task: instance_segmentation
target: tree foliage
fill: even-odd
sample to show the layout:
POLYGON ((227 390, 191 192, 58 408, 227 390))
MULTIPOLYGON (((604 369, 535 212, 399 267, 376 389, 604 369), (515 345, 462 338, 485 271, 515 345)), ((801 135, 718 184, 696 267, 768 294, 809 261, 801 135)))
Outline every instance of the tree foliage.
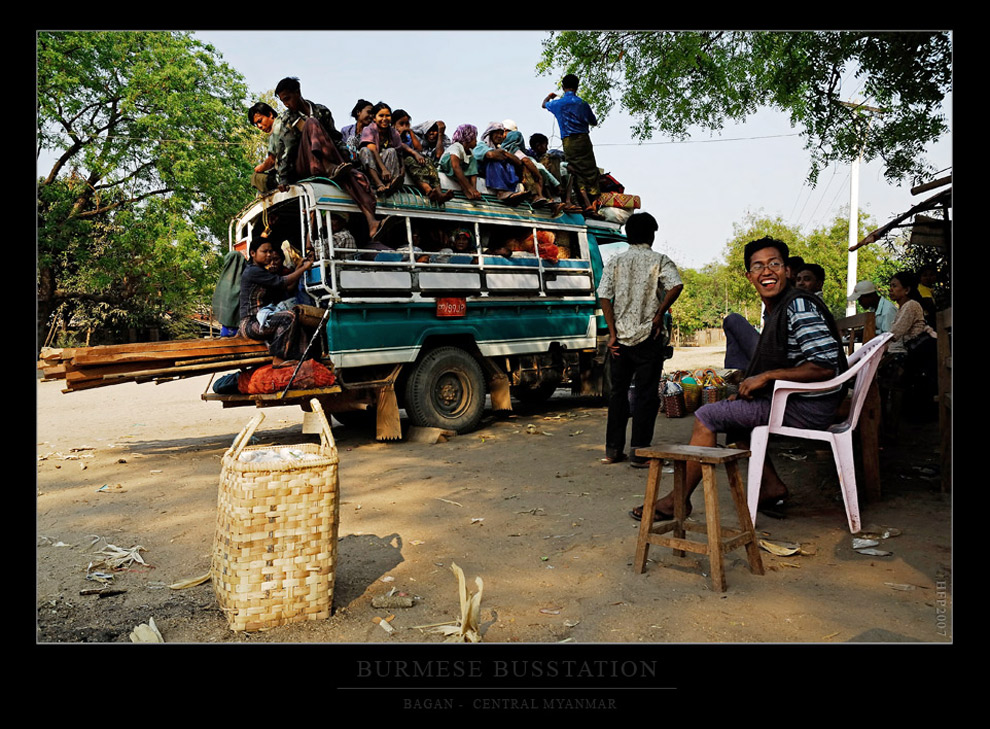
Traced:
POLYGON ((248 182, 251 166, 245 144, 251 133, 244 116, 246 89, 242 76, 220 60, 213 48, 179 32, 42 32, 37 38, 38 82, 37 152, 39 161, 38 196, 38 279, 39 335, 54 314, 88 317, 91 321, 133 326, 153 321, 164 326, 169 315, 181 314, 204 300, 216 276, 217 241, 226 241, 228 219, 253 195, 248 182))
POLYGON ((947 32, 930 32, 574 31, 553 32, 543 41, 543 56, 537 68, 541 73, 572 72, 581 78, 580 92, 603 120, 617 103, 635 119, 634 137, 646 141, 656 134, 684 140, 694 128, 718 132, 728 121, 743 121, 761 107, 788 112, 792 126, 800 127, 810 154, 809 180, 815 182, 820 171, 834 161, 850 162, 862 151, 865 160, 883 159, 888 180, 923 175, 929 171, 921 157, 924 147, 949 131, 940 105, 951 88, 951 38, 947 32), (848 106, 854 93, 866 100, 864 104, 884 110, 879 114, 848 106), (841 87, 846 72, 852 72, 854 89, 841 87))

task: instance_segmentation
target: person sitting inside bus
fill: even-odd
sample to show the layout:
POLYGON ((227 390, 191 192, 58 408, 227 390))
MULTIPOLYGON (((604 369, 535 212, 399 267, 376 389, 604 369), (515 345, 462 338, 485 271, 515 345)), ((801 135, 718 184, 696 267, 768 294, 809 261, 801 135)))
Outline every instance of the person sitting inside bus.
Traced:
POLYGON ((477 258, 471 254, 478 252, 474 240, 473 233, 467 228, 458 228, 451 233, 451 248, 443 248, 430 258, 430 263, 465 263, 474 262, 477 258))
POLYGON ((242 273, 240 285, 240 333, 249 338, 266 342, 275 367, 285 366, 302 358, 308 347, 308 336, 302 327, 294 310, 275 310, 277 306, 296 291, 299 280, 313 265, 312 258, 306 258, 288 275, 280 275, 270 270, 277 260, 276 249, 268 239, 253 238, 249 246, 249 263, 242 273))
POLYGON ((356 240, 351 232, 347 227, 348 213, 331 213, 331 224, 334 254, 336 258, 346 260, 354 259, 356 255, 355 251, 357 247, 356 240))
POLYGON ((439 163, 439 170, 457 183, 469 201, 480 200, 482 196, 475 186, 478 175, 478 164, 472 152, 477 143, 477 128, 470 124, 461 124, 452 135, 452 142, 446 149, 439 163))

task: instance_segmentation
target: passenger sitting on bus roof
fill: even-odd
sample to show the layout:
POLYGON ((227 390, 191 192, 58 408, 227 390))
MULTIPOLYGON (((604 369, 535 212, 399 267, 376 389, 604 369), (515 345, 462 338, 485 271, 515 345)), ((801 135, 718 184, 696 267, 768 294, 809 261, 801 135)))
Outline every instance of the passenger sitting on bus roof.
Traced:
POLYGON ((372 102, 364 99, 359 99, 351 111, 351 116, 355 119, 355 123, 346 126, 341 129, 343 139, 354 160, 360 163, 359 157, 360 139, 363 129, 373 123, 372 102))
POLYGON ((271 106, 264 102, 257 102, 249 109, 247 114, 250 124, 256 127, 269 136, 267 144, 267 153, 265 159, 255 166, 251 182, 254 187, 262 194, 268 193, 277 187, 276 175, 269 172, 276 167, 276 160, 274 144, 280 133, 280 123, 276 112, 271 106))
POLYGON ((361 135, 359 153, 360 158, 376 188, 375 192, 379 195, 393 194, 403 182, 405 171, 400 151, 402 143, 398 133, 391 123, 391 107, 384 102, 380 102, 373 107, 373 123, 364 128, 361 135))
POLYGON ((439 170, 449 177, 453 178, 461 188, 466 197, 471 201, 478 200, 482 197, 476 186, 476 181, 478 174, 478 164, 472 153, 477 141, 477 128, 470 124, 461 124, 452 135, 452 142, 446 149, 439 163, 439 170))
POLYGON ((277 177, 280 190, 285 191, 290 184, 306 177, 323 176, 336 180, 361 209, 368 225, 370 238, 377 234, 380 224, 375 217, 377 202, 365 175, 346 159, 350 154, 343 142, 341 133, 336 129, 329 108, 302 98, 299 79, 292 77, 281 79, 274 92, 287 108, 280 117, 281 127, 276 144, 277 177))
POLYGON ((525 189, 532 195, 534 204, 545 202, 549 203, 550 194, 545 189, 543 175, 535 162, 523 149, 523 135, 518 131, 507 131, 501 144, 501 148, 513 155, 522 163, 522 183, 525 189))
POLYGON ((511 206, 531 197, 531 193, 517 189, 522 179, 523 163, 512 154, 500 147, 506 133, 501 123, 491 122, 474 148, 472 152, 478 163, 479 175, 484 178, 486 187, 495 193, 499 200, 511 206))
POLYGON ((455 195, 453 190, 443 191, 440 186, 440 180, 435 163, 425 153, 418 137, 411 129, 411 118, 408 112, 400 109, 395 111, 392 116, 392 123, 402 143, 401 149, 405 168, 417 186, 431 201, 442 204, 451 199, 455 195))
POLYGON ((583 208, 572 201, 572 179, 567 172, 567 165, 562 150, 549 150, 549 140, 544 134, 532 134, 529 140, 530 148, 527 153, 537 161, 546 174, 544 181, 550 188, 551 193, 562 200, 565 212, 581 212, 583 208))
POLYGON ((312 260, 308 258, 302 261, 296 270, 285 276, 281 276, 269 270, 277 251, 267 239, 253 238, 249 246, 249 262, 241 276, 240 293, 240 332, 249 338, 266 342, 273 359, 273 366, 284 366, 303 357, 308 345, 308 337, 293 310, 274 311, 270 309, 259 321, 258 314, 266 307, 275 307, 286 298, 287 291, 294 290, 300 279, 312 266, 312 260))
POLYGON ((445 134, 446 124, 441 120, 428 120, 413 127, 412 131, 418 137, 423 155, 438 165, 446 149, 452 141, 445 134))
POLYGON ((356 241, 350 230, 346 227, 348 218, 348 213, 331 213, 331 223, 334 253, 336 258, 347 260, 353 259, 356 255, 355 250, 357 247, 356 241))

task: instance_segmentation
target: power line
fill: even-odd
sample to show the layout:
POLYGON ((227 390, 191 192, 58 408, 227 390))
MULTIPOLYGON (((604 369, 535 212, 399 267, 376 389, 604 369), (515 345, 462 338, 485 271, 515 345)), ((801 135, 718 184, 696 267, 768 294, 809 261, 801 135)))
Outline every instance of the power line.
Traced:
POLYGON ((622 143, 595 143, 596 148, 600 146, 651 146, 675 144, 699 144, 717 142, 746 141, 764 139, 770 139, 800 136, 800 133, 790 133, 786 134, 767 135, 748 137, 726 138, 699 140, 665 141, 656 142, 622 143))

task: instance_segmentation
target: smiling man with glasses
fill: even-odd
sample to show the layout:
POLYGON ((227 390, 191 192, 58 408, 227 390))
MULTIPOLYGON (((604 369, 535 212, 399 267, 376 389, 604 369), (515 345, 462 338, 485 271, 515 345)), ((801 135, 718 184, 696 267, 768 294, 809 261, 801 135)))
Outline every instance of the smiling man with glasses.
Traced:
MULTIPOLYGON (((690 445, 715 447, 717 433, 726 433, 726 443, 748 444, 751 428, 768 423, 773 384, 777 380, 808 382, 825 381, 846 370, 847 364, 833 318, 820 299, 806 291, 793 287, 787 279, 788 246, 783 242, 769 237, 749 242, 744 249, 746 277, 760 295, 766 310, 764 325, 740 386, 738 397, 709 404, 698 408, 690 445)), ((825 429, 833 423, 836 411, 845 395, 844 387, 829 392, 790 396, 783 424, 800 428, 825 429)), ((768 458, 765 462, 760 495, 760 512, 780 518, 789 492, 768 458)), ((701 480, 701 464, 689 462, 686 482, 687 514, 691 512, 690 495, 701 480)), ((653 521, 673 519, 673 496, 668 494, 655 503, 653 521)), ((639 507, 630 513, 636 519, 642 518, 643 508, 639 507)))

